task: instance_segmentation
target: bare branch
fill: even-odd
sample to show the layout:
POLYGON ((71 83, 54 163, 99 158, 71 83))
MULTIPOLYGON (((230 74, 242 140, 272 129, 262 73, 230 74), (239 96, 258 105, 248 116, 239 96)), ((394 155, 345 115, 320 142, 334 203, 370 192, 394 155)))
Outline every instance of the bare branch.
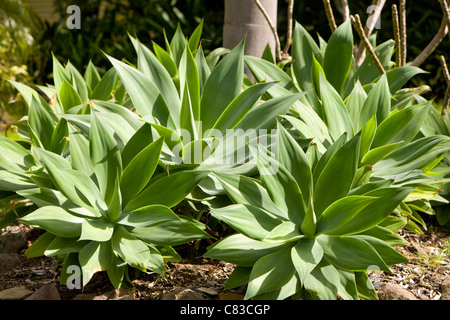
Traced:
POLYGON ((430 42, 424 50, 412 61, 411 66, 415 66, 417 67, 421 65, 431 54, 438 46, 442 41, 447 34, 449 29, 447 25, 445 17, 444 19, 443 17, 440 28, 435 36, 430 42))
POLYGON ((393 24, 394 34, 396 53, 396 66, 400 68, 402 60, 402 55, 400 41, 399 17, 397 7, 394 3, 392 6, 392 12, 393 24))
POLYGON ((444 115, 446 114, 446 110, 449 108, 450 104, 450 76, 449 72, 444 56, 441 55, 440 57, 441 63, 443 70, 443 74, 447 84, 447 88, 445 94, 441 114, 444 115))
POLYGON ((440 58, 441 64, 443 71, 444 78, 447 84, 450 85, 450 75, 445 59, 443 55, 441 55, 440 58))
POLYGON ((270 17, 265 9, 259 0, 254 0, 254 2, 264 16, 270 27, 274 36, 276 44, 276 52, 278 60, 281 61, 282 59, 282 55, 280 41, 276 28, 270 18, 270 17))
POLYGON ((350 11, 349 9, 348 0, 336 0, 335 3, 336 7, 343 17, 344 22, 348 20, 350 17, 350 11))
MULTIPOLYGON (((444 14, 444 17, 446 21, 448 28, 450 28, 450 13, 449 6, 446 0, 439 0, 442 9, 444 14)), ((450 39, 450 34, 449 37, 450 39)))
MULTIPOLYGON (((368 22, 365 27, 364 30, 365 34, 367 38, 371 38, 370 37, 381 14, 381 12, 386 2, 386 0, 373 0, 372 4, 376 9, 369 15, 368 22)), ((365 51, 366 47, 363 41, 364 40, 361 40, 357 51, 356 58, 356 66, 359 67, 362 63, 364 60, 366 55, 365 51)))
POLYGON ((401 65, 402 67, 406 65, 407 49, 407 38, 406 17, 406 0, 400 0, 399 10, 400 16, 399 14, 400 30, 400 46, 402 54, 402 58, 401 65))
POLYGON ((288 19, 287 32, 287 37, 285 46, 283 51, 283 55, 284 57, 288 56, 288 52, 291 44, 292 39, 293 23, 293 14, 294 4, 294 0, 289 0, 288 9, 288 16, 287 21, 288 19))
POLYGON ((331 0, 323 0, 324 5, 327 17, 331 31, 334 32, 337 28, 337 27, 334 16, 330 1, 331 0))
POLYGON ((351 21, 362 40, 366 48, 369 52, 381 74, 382 74, 386 73, 383 67, 367 37, 362 26, 360 18, 358 14, 357 14, 353 16, 350 16, 351 21))

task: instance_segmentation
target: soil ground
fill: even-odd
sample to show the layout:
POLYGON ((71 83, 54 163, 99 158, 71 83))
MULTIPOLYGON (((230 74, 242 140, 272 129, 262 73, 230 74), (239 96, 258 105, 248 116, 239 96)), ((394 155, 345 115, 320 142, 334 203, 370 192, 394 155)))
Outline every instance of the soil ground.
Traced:
MULTIPOLYGON (((450 231, 433 227, 421 234, 417 234, 407 231, 399 231, 408 243, 395 249, 410 259, 408 263, 391 266, 392 273, 378 272, 370 274, 374 287, 378 288, 384 283, 388 282, 397 284, 411 292, 418 298, 424 300, 438 300, 440 296, 440 286, 444 278, 450 275, 450 231)), ((202 258, 202 247, 206 247, 206 243, 193 253, 192 246, 175 248, 180 254, 189 252, 190 257, 176 263, 168 263, 171 270, 166 278, 149 274, 142 274, 130 275, 135 299, 144 300, 158 300, 166 293, 177 287, 192 289, 201 293, 205 300, 216 300, 224 293, 244 294, 246 288, 240 288, 233 290, 226 290, 224 286, 227 279, 233 270, 234 265, 221 261, 202 258)), ((96 274, 86 287, 81 290, 69 289, 64 285, 59 284, 59 270, 61 262, 54 258, 42 257, 27 259, 23 256, 24 249, 20 253, 23 258, 23 265, 5 273, 0 273, 0 291, 17 286, 23 286, 34 292, 45 284, 53 284, 58 288, 62 300, 69 300, 82 293, 91 293, 102 294, 113 289, 105 273, 101 272, 96 274)), ((40 230, 17 223, 6 228, 3 233, 20 231, 24 233, 29 245, 41 234, 40 230)))

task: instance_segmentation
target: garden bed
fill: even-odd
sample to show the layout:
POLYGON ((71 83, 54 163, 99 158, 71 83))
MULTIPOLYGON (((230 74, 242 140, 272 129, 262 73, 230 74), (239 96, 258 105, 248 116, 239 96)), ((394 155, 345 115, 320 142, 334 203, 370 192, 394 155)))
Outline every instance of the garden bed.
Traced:
MULTIPOLYGON (((0 292, 13 288, 24 287, 30 292, 34 292, 46 285, 54 285, 57 289, 62 300, 81 299, 103 299, 170 300, 229 300, 243 299, 245 292, 245 288, 239 288, 231 290, 225 289, 225 282, 233 270, 234 265, 213 259, 206 259, 201 257, 201 248, 196 254, 190 249, 178 248, 180 254, 186 253, 191 258, 185 258, 180 262, 167 264, 171 270, 166 277, 162 277, 149 274, 130 274, 133 286, 130 291, 125 290, 126 294, 112 297, 110 292, 115 292, 105 273, 97 273, 84 289, 80 290, 74 289, 70 290, 66 286, 59 283, 59 268, 61 262, 56 259, 45 257, 27 259, 24 255, 25 248, 43 231, 20 224, 15 224, 3 230, 3 234, 12 233, 23 235, 26 245, 20 249, 17 253, 22 263, 5 272, 0 273, 0 292)), ((404 246, 395 248, 409 259, 409 263, 391 266, 392 274, 374 272, 370 276, 376 289, 381 289, 387 283, 394 284, 405 289, 421 300, 439 300, 442 296, 442 282, 450 276, 450 243, 448 230, 436 228, 431 228, 422 235, 403 230, 400 232, 407 242, 404 246)))

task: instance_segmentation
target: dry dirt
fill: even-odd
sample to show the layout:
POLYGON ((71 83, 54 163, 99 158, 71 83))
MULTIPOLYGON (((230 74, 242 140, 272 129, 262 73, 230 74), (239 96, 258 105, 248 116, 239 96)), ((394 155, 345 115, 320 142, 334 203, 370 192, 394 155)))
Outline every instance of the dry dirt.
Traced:
MULTIPOLYGON (((421 235, 406 231, 401 231, 402 236, 406 239, 407 245, 395 248, 409 259, 409 263, 391 266, 392 274, 382 272, 370 274, 373 283, 376 288, 386 282, 398 284, 412 293, 421 300, 438 300, 440 296, 440 286, 444 278, 450 275, 450 248, 449 231, 432 228, 421 235)), ((177 287, 195 289, 205 300, 215 300, 227 294, 235 294, 232 299, 239 299, 245 291, 245 287, 229 291, 224 288, 225 281, 233 270, 234 265, 220 261, 201 258, 201 248, 194 252, 191 245, 175 249, 183 256, 192 256, 178 263, 168 263, 171 270, 166 278, 148 274, 130 274, 135 299, 144 300, 154 300, 161 299, 163 295, 177 287)), ((62 261, 47 257, 27 259, 23 255, 25 248, 20 252, 24 264, 5 273, 0 273, 0 291, 14 287, 23 286, 34 292, 45 284, 53 284, 58 288, 62 300, 69 300, 82 293, 91 293, 102 294, 113 289, 104 273, 97 273, 83 290, 70 290, 64 285, 59 285, 59 269, 62 261)), ((23 231, 29 246, 36 237, 43 231, 19 224, 15 224, 6 228, 3 233, 23 231)), ((206 247, 207 243, 199 247, 206 247)))

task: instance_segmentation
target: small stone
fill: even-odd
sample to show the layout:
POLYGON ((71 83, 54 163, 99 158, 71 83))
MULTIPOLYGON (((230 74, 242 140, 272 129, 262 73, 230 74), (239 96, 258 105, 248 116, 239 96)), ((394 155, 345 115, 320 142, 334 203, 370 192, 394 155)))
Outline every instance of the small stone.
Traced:
POLYGON ((221 292, 219 295, 219 300, 242 300, 244 299, 244 295, 236 293, 230 292, 221 292))
POLYGON ((123 288, 119 288, 121 289, 116 289, 105 293, 94 297, 92 300, 135 300, 135 299, 133 291, 123 288))
POLYGON ((386 283, 386 284, 382 286, 378 292, 379 299, 382 300, 419 300, 415 295, 407 290, 396 284, 386 283))
POLYGON ((4 254, 0 254, 0 273, 11 271, 13 269, 23 264, 22 260, 20 258, 19 254, 15 253, 2 253, 4 254))
POLYGON ((98 295, 95 293, 87 293, 85 294, 79 294, 75 296, 72 300, 92 300, 98 295))
POLYGON ((441 295, 440 300, 450 300, 450 276, 447 276, 443 281, 441 285, 441 295))
POLYGON ((58 290, 55 285, 51 284, 48 284, 43 286, 26 299, 24 300, 61 300, 61 297, 58 290))
POLYGON ((172 290, 164 294, 161 298, 161 300, 204 300, 204 298, 202 294, 190 289, 179 287, 177 287, 172 290))
POLYGON ((21 300, 32 294, 33 292, 29 290, 22 286, 18 286, 20 287, 15 287, 4 290, 0 292, 0 300, 21 300))
POLYGON ((217 291, 216 291, 213 289, 205 287, 199 287, 197 290, 204 293, 209 295, 214 296, 218 295, 217 291))
POLYGON ((10 232, 3 234, 0 238, 0 252, 5 253, 19 253, 22 249, 26 247, 27 243, 24 238, 21 232, 10 232))

